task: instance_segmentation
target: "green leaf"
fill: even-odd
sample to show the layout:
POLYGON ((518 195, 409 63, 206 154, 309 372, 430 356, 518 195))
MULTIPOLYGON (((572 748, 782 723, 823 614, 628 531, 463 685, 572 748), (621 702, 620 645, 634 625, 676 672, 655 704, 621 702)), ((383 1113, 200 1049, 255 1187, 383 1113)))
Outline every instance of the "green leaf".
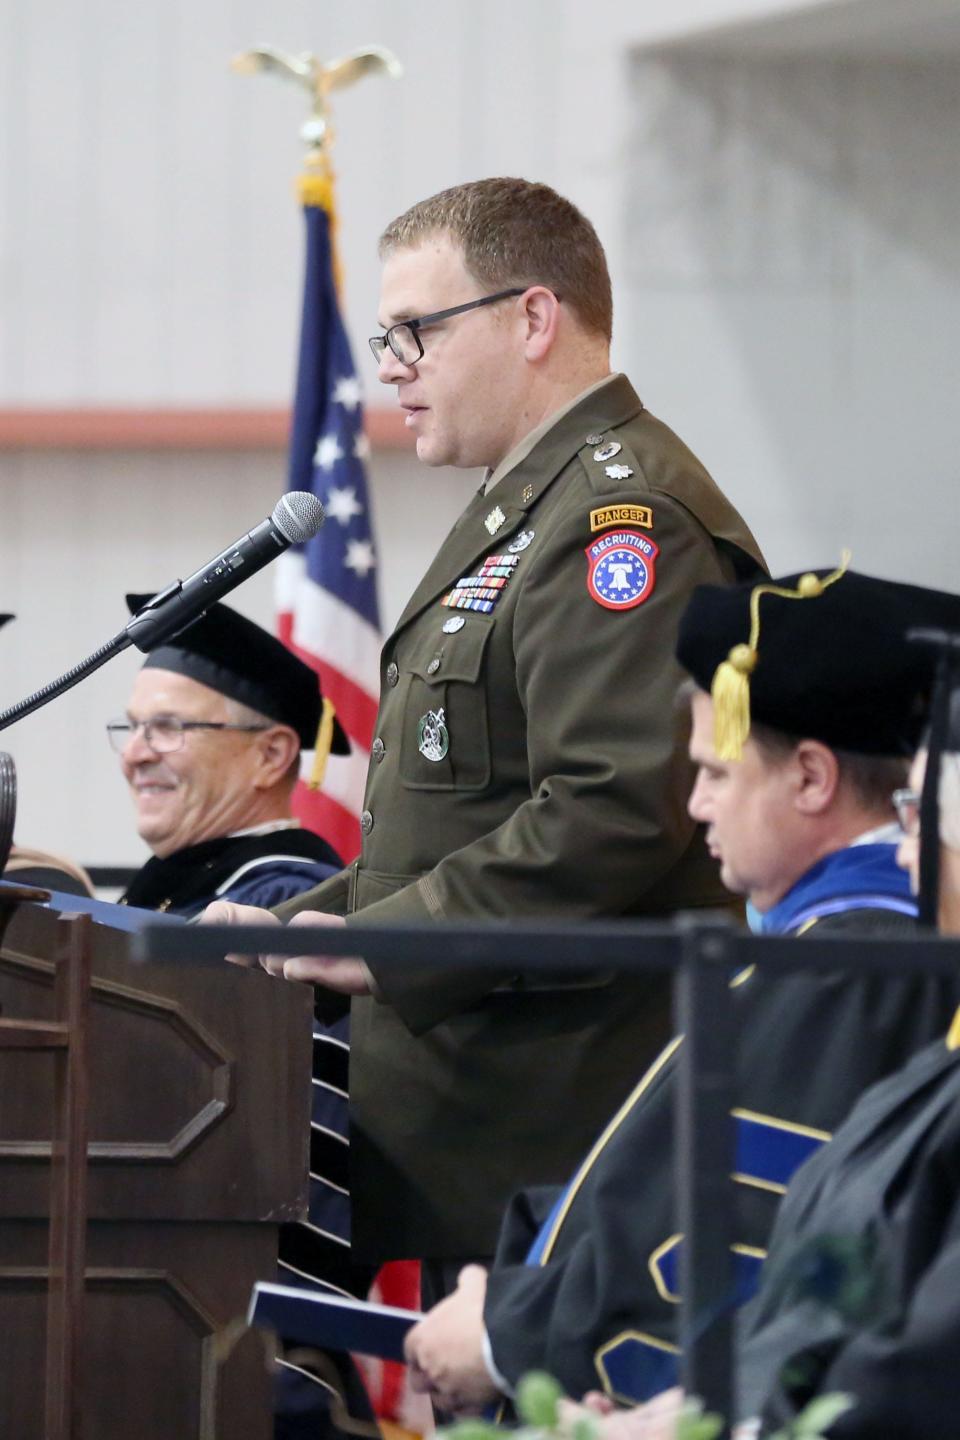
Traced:
POLYGON ((842 1414, 852 1408, 855 1403, 854 1396, 842 1393, 834 1393, 814 1398, 797 1417, 792 1428, 792 1433, 800 1440, 817 1440, 828 1427, 842 1414))
POLYGON ((723 1419, 713 1412, 701 1413, 699 1404, 696 1409, 686 1406, 678 1419, 675 1435, 677 1440, 713 1440, 723 1431, 723 1419))
POLYGON ((581 1416, 575 1422, 572 1429, 571 1440, 596 1440, 597 1432, 597 1423, 595 1418, 590 1416, 581 1416))
POLYGON ((554 1378, 545 1372, 532 1371, 522 1377, 517 1385, 516 1407, 522 1419, 529 1424, 545 1430, 554 1429, 558 1420, 558 1407, 563 1394, 562 1388, 554 1378))
POLYGON ((464 1419, 442 1429, 438 1434, 446 1436, 451 1440, 502 1440, 501 1433, 497 1426, 478 1419, 464 1419))

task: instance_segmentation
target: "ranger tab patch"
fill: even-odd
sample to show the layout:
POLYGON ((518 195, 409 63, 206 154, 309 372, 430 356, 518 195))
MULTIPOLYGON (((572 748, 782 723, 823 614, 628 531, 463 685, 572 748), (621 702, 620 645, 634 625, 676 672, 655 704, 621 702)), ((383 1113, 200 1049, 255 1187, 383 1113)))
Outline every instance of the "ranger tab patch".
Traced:
POLYGON ((612 610, 628 610, 641 604, 653 593, 655 582, 655 563, 659 550, 651 539, 632 530, 615 530, 603 535, 584 549, 588 562, 587 588, 589 593, 598 604, 612 610))
POLYGON ((650 507, 633 504, 623 504, 607 506, 592 510, 589 516, 591 533, 612 527, 633 524, 649 529, 653 529, 653 515, 650 507))

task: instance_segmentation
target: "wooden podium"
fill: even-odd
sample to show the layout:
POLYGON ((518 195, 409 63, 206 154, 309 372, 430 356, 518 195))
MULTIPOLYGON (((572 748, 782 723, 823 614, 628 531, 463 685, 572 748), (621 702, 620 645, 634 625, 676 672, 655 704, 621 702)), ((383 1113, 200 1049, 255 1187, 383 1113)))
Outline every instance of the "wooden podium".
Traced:
MULTIPOLYGON (((306 1214, 311 1070, 311 990, 221 963, 131 963, 128 932, 117 923, 133 918, 113 907, 94 905, 95 922, 86 928, 92 964, 88 1025, 89 1074, 86 1260, 76 1333, 78 1386, 71 1420, 61 1433, 93 1440, 266 1440, 272 1433, 269 1375, 263 1337, 244 1330, 243 1320, 253 1281, 276 1278, 277 1224, 306 1214)), ((55 1112, 55 1063, 38 1048, 0 1048, 0 1430, 1 1440, 38 1440, 45 1434, 52 1116, 55 1112)), ((64 929, 56 912, 33 904, 0 903, 0 1020, 36 1022, 54 1020, 54 957, 64 929)))

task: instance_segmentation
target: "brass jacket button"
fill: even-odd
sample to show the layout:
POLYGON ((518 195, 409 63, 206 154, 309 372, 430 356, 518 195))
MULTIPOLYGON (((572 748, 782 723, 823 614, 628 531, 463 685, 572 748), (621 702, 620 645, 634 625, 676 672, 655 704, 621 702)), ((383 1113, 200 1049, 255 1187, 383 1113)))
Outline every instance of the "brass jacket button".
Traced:
POLYGON ((385 753, 385 746, 383 740, 378 736, 373 740, 371 748, 371 754, 373 759, 378 762, 382 761, 385 753))
POLYGON ((372 831, 374 823, 374 819, 371 810, 365 810, 361 813, 360 820, 360 824, 361 830, 364 835, 368 835, 372 831))
POLYGON ((396 686, 399 679, 399 670, 396 662, 390 662, 386 671, 386 680, 389 686, 396 686))

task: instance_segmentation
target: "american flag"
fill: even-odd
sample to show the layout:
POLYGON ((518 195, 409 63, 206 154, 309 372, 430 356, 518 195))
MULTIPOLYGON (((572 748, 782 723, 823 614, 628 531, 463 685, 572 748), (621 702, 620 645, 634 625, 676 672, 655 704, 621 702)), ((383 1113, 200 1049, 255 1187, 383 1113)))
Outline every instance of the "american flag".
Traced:
POLYGON ((314 492, 325 508, 327 521, 313 540, 287 551, 277 562, 278 630, 282 639, 319 673, 324 695, 330 699, 353 747, 349 757, 330 756, 322 789, 313 792, 300 780, 293 809, 305 825, 324 836, 348 863, 359 852, 359 816, 376 713, 381 638, 376 580, 376 559, 364 463, 370 449, 364 432, 360 387, 338 305, 331 235, 332 184, 314 180, 305 184, 306 266, 298 371, 289 459, 289 488, 314 492))
MULTIPOLYGON (((329 757, 322 789, 313 791, 301 780, 294 798, 294 810, 304 824, 327 839, 348 862, 360 851, 359 817, 377 708, 381 637, 376 582, 376 560, 364 463, 370 450, 363 428, 361 393, 337 300, 336 267, 331 238, 333 211, 332 182, 309 176, 301 184, 306 230, 306 267, 298 369, 289 459, 289 488, 312 491, 324 506, 327 520, 315 538, 282 554, 277 561, 278 630, 282 640, 319 672, 321 684, 351 742, 351 755, 329 757)), ((409 1390, 402 1365, 358 1356, 376 1415, 424 1433, 430 1426, 429 1404, 409 1390)), ((406 1260, 383 1267, 371 1295, 379 1301, 416 1309, 419 1301, 419 1266, 406 1260)))

